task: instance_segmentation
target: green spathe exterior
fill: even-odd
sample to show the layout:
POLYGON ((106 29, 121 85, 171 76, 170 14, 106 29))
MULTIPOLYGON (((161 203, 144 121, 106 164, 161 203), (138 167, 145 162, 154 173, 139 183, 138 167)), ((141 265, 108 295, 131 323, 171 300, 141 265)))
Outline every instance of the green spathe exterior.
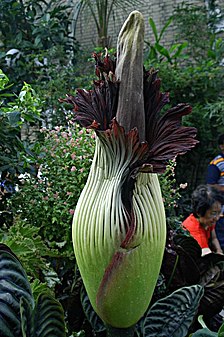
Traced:
POLYGON ((122 152, 122 148, 111 148, 106 144, 102 144, 100 140, 97 140, 95 155, 87 183, 81 195, 75 211, 73 226, 73 240, 77 262, 93 308, 106 323, 116 327, 128 327, 136 323, 144 313, 148 306, 156 283, 160 268, 165 244, 166 231, 165 216, 160 188, 156 174, 139 173, 133 195, 133 201, 134 217, 136 225, 135 233, 128 246, 124 248, 120 247, 126 236, 125 223, 126 213, 122 201, 122 183, 126 177, 129 164, 126 159, 128 153, 122 152))

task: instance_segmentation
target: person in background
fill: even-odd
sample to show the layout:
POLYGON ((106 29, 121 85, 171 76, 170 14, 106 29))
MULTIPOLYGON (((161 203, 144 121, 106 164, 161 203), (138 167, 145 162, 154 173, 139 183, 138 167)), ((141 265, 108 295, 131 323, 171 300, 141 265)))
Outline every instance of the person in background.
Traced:
POLYGON ((183 229, 188 230, 191 235, 198 243, 202 249, 202 256, 209 253, 213 252, 221 254, 223 253, 219 242, 216 235, 215 228, 215 223, 219 220, 221 212, 221 208, 224 201, 223 195, 219 191, 212 187, 208 185, 200 185, 193 191, 191 200, 192 206, 192 213, 182 222, 183 229))
MULTIPOLYGON (((206 183, 217 189, 219 191, 224 195, 224 134, 221 134, 218 139, 218 144, 220 151, 220 153, 212 160, 208 166, 207 171, 206 183)), ((215 231, 216 229, 216 234, 222 248, 224 251, 224 203, 222 206, 222 210, 220 219, 217 221, 215 231)))

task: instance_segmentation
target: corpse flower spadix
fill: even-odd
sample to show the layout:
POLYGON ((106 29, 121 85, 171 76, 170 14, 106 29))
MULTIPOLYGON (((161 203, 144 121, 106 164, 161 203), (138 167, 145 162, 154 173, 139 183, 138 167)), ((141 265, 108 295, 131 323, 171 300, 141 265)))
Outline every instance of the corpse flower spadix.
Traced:
POLYGON ((96 74, 99 79, 94 82, 93 90, 88 91, 79 89, 76 96, 68 95, 65 101, 74 105, 75 118, 82 126, 95 129, 96 135, 96 145, 94 158, 87 182, 76 207, 73 223, 73 240, 76 259, 87 292, 93 308, 106 324, 119 328, 126 328, 135 324, 145 312, 150 302, 157 280, 162 260, 165 244, 166 230, 165 213, 157 173, 161 173, 165 170, 167 162, 178 155, 184 153, 194 146, 197 142, 194 138, 196 134, 196 129, 181 126, 181 117, 191 112, 190 105, 180 104, 161 115, 161 110, 169 100, 169 96, 160 92, 160 80, 154 70, 144 71, 143 63, 144 21, 141 13, 134 11, 129 16, 122 28, 118 38, 116 62, 111 59, 107 53, 103 59, 100 55, 94 54, 96 62, 96 74))

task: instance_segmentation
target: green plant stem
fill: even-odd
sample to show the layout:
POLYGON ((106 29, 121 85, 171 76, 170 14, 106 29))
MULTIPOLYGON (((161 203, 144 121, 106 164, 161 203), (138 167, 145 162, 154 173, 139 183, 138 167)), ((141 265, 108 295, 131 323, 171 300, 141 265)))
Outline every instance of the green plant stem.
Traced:
POLYGON ((133 326, 126 328, 116 328, 109 325, 106 325, 107 335, 107 337, 132 337, 134 336, 135 326, 133 326))
POLYGON ((176 258, 175 265, 174 265, 172 273, 167 284, 167 288, 168 290, 171 283, 176 270, 179 259, 179 255, 177 255, 176 258))

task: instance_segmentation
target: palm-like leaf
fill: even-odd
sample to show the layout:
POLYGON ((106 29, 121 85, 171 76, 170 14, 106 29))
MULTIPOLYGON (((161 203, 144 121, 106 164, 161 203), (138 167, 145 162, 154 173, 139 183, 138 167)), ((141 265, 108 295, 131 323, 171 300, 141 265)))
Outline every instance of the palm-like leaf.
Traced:
POLYGON ((109 1, 105 0, 94 0, 96 1, 88 0, 80 0, 75 2, 74 10, 73 14, 74 26, 73 28, 75 31, 78 18, 82 15, 87 15, 91 17, 95 24, 98 33, 99 43, 105 42, 104 43, 103 47, 108 47, 108 42, 109 38, 108 33, 108 29, 109 23, 112 18, 116 16, 117 20, 119 12, 116 12, 116 9, 120 8, 124 12, 126 12, 128 7, 132 5, 136 5, 141 3, 141 0, 113 0, 109 1))

